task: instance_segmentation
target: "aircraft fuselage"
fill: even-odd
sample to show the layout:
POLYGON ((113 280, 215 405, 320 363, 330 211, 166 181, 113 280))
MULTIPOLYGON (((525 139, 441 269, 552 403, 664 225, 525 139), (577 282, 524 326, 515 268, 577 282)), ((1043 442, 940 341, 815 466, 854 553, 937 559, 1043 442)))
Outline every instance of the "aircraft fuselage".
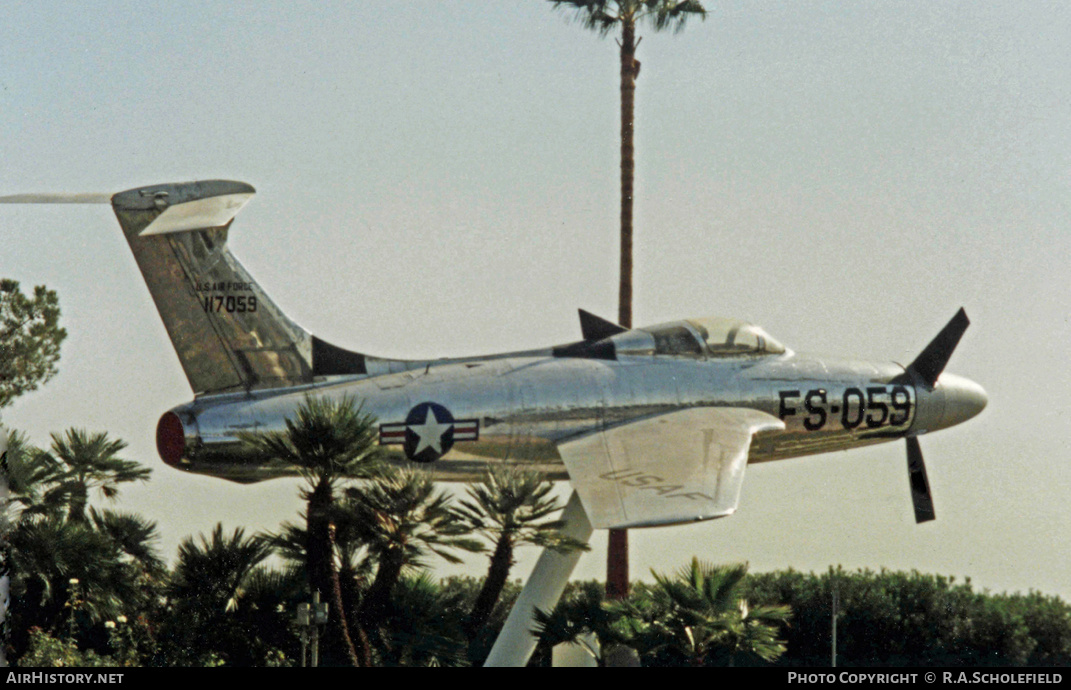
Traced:
MULTIPOLYGON (((252 186, 238 181, 204 180, 142 187, 112 195, 111 204, 195 397, 163 415, 157 429, 158 450, 166 463, 181 469, 247 483, 298 472, 296 468, 249 455, 243 433, 282 432, 308 396, 352 400, 377 420, 379 441, 398 462, 424 465, 445 480, 480 479, 490 462, 528 465, 573 483, 591 525, 609 528, 673 524, 724 517, 737 509, 746 465, 904 438, 916 522, 935 519, 918 435, 964 422, 985 408, 986 394, 976 383, 942 372, 970 322, 962 308, 910 364, 878 363, 794 354, 756 325, 713 316, 628 329, 580 310, 581 341, 550 348, 468 359, 408 361, 373 356, 329 344, 291 320, 229 250, 228 239, 234 217, 256 193, 252 186)), ((17 196, 2 201, 41 201, 17 196)))
POLYGON ((760 432, 753 442, 748 462, 761 462, 845 449, 887 441, 956 424, 976 414, 985 403, 976 384, 945 373, 932 391, 918 385, 899 364, 823 358, 793 353, 735 358, 693 358, 652 355, 619 357, 615 360, 557 357, 549 353, 529 356, 417 363, 406 371, 246 394, 207 395, 171 411, 181 422, 186 447, 181 457, 164 458, 178 468, 246 482, 292 473, 293 469, 245 463, 239 433, 280 431, 307 395, 352 399, 377 418, 381 428, 381 443, 405 451, 406 439, 424 446, 418 456, 440 479, 466 481, 481 477, 487 462, 501 461, 530 465, 559 478, 567 478, 555 445, 564 440, 646 417, 698 406, 756 409, 784 421, 785 429, 760 432), (428 417, 427 403, 433 404, 431 426, 428 417))

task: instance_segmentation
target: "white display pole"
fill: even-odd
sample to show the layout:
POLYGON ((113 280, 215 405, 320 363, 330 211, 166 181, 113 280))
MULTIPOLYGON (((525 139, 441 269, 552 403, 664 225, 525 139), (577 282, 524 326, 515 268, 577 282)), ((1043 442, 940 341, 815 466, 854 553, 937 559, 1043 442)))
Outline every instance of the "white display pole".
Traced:
MULTIPOLYGON (((579 550, 564 554, 549 549, 544 550, 512 609, 485 663, 485 667, 522 667, 526 665, 537 644, 537 638, 530 633, 534 625, 534 610, 538 608, 549 612, 556 606, 581 555, 579 550)), ((562 532, 572 538, 585 543, 590 539, 593 528, 576 492, 573 491, 561 517, 564 524, 562 532)))

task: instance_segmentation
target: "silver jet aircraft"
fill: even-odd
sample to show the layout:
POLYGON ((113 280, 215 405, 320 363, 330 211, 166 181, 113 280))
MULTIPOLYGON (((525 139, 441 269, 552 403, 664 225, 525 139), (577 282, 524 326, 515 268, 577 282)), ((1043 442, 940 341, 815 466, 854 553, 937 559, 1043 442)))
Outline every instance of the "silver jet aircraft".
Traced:
POLYGON ((534 467, 571 482, 592 525, 597 528, 657 526, 706 520, 732 514, 738 505, 745 465, 906 439, 910 489, 917 522, 935 518, 918 436, 970 420, 988 401, 980 385, 942 371, 969 322, 961 309, 911 364, 819 358, 793 352, 755 325, 724 318, 697 318, 630 330, 580 311, 582 340, 558 346, 484 357, 409 361, 370 356, 326 343, 289 320, 230 252, 226 242, 233 218, 255 193, 245 183, 219 180, 145 187, 116 194, 109 198, 193 390, 195 399, 163 414, 157 429, 159 455, 171 467, 248 483, 292 472, 292 468, 260 465, 242 454, 241 433, 280 430, 307 396, 356 399, 379 420, 379 442, 448 481, 477 479, 489 462, 508 462, 534 467))
MULTIPOLYGON (((559 346, 484 357, 411 361, 375 357, 328 344, 295 324, 271 300, 226 247, 229 229, 236 214, 255 195, 252 186, 231 180, 155 185, 107 195, 23 195, 0 198, 0 202, 106 203, 110 201, 193 390, 194 400, 164 413, 157 427, 157 446, 163 461, 175 468, 247 483, 295 472, 294 468, 263 465, 243 453, 242 432, 280 431, 308 396, 356 400, 379 420, 379 443, 392 448, 399 462, 421 463, 445 480, 477 480, 492 461, 534 467, 572 484, 574 491, 562 515, 566 533, 585 542, 594 528, 645 527, 707 520, 732 514, 738 505, 746 465, 905 439, 911 495, 918 523, 936 517, 917 436, 961 423, 979 413, 988 402, 984 390, 972 381, 942 372, 969 322, 961 309, 911 364, 814 357, 793 352, 756 326, 726 318, 698 318, 630 330, 580 311, 581 340, 559 346)), ((580 555, 545 552, 530 576, 486 662, 487 666, 524 665, 537 642, 531 634, 533 611, 554 607, 580 555)))

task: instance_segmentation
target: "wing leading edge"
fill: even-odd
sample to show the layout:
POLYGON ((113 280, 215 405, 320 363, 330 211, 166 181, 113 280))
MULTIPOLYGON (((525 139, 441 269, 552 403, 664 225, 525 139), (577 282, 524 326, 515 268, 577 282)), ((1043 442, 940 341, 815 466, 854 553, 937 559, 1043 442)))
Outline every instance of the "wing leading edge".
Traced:
POLYGON ((634 421, 561 443, 559 451, 593 526, 597 528, 628 528, 667 525, 713 519, 734 513, 738 503, 752 438, 757 432, 784 428, 784 423, 771 415, 747 408, 708 407, 687 409, 634 421))

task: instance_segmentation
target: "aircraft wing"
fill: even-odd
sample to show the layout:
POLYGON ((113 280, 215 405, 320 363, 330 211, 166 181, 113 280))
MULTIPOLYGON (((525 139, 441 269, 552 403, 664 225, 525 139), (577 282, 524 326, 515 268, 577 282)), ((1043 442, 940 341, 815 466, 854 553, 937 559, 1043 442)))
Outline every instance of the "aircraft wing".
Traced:
POLYGON ((706 407, 686 409, 633 421, 560 443, 559 451, 592 524, 596 528, 646 527, 706 520, 731 514, 737 508, 750 446, 754 434, 762 430, 784 429, 784 423, 771 415, 747 408, 706 407))

